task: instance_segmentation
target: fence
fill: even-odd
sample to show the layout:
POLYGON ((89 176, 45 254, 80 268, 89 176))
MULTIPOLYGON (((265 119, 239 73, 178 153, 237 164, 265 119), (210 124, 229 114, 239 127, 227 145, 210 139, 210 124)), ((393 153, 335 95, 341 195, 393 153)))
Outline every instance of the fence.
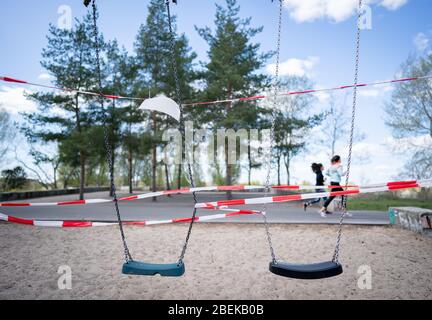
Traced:
MULTIPOLYGON (((0 193, 0 202, 4 201, 8 201, 28 199, 43 197, 55 196, 62 195, 79 194, 79 188, 74 188, 72 189, 60 189, 54 190, 34 191, 16 192, 12 192, 0 193)), ((85 189, 85 193, 99 192, 104 191, 109 191, 109 187, 89 187, 85 189)))

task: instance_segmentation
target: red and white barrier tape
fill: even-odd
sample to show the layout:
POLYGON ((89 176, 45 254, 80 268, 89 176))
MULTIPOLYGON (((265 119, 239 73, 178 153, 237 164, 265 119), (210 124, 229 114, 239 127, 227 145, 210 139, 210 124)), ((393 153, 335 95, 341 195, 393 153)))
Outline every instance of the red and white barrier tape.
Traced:
MULTIPOLYGON (((308 190, 323 189, 346 188, 370 188, 384 186, 400 185, 405 184, 414 184, 418 182, 416 180, 412 180, 410 181, 398 181, 381 183, 366 185, 352 185, 344 186, 346 185, 338 186, 333 185, 319 186, 297 185, 287 185, 275 186, 271 187, 274 189, 281 190, 308 190)), ((425 180, 424 182, 432 181, 432 180, 425 180)))
MULTIPOLYGON (((285 92, 281 92, 277 93, 277 96, 284 96, 297 95, 318 93, 331 91, 335 91, 358 87, 376 86, 380 85, 411 81, 423 80, 432 79, 432 76, 424 76, 420 77, 416 77, 404 78, 367 83, 365 83, 354 85, 345 85, 328 88, 318 89, 302 90, 285 92)), ((183 105, 186 106, 212 105, 216 104, 232 102, 230 103, 245 101, 258 100, 267 99, 270 96, 263 95, 259 95, 257 96, 253 96, 237 98, 231 99, 219 100, 204 102, 194 102, 183 105)), ((275 97, 272 94, 270 97, 275 97)))
MULTIPOLYGON (((121 96, 117 95, 101 94, 94 92, 83 90, 60 87, 39 84, 17 79, 8 77, 0 77, 0 81, 2 81, 19 84, 52 89, 72 93, 78 93, 95 96, 102 96, 106 98, 115 100, 118 99, 133 100, 144 101, 145 98, 121 96)), ((230 102, 236 102, 267 99, 269 97, 265 95, 257 95, 255 96, 243 97, 231 99, 219 100, 203 102, 192 102, 183 105, 188 106, 213 105, 230 102)), ((320 89, 302 90, 286 92, 281 92, 276 95, 280 96, 285 96, 316 93, 354 88, 356 85, 342 85, 342 86, 320 89)), ((363 87, 397 83, 411 81, 432 79, 432 76, 423 76, 419 77, 413 77, 367 83, 358 84, 357 87, 363 87)))
MULTIPOLYGON (((117 222, 105 222, 83 221, 60 221, 38 220, 34 220, 19 218, 3 214, 0 213, 0 221, 5 221, 13 223, 36 226, 43 227, 72 228, 96 227, 119 225, 117 222)), ((230 211, 230 213, 216 214, 196 217, 194 222, 202 222, 219 219, 242 215, 259 214, 263 214, 259 211, 251 210, 244 210, 228 209, 219 209, 225 211, 230 211)), ((133 225, 144 226, 164 224, 168 224, 190 222, 193 218, 175 218, 177 219, 157 220, 135 221, 124 221, 122 225, 133 225)))
POLYGON ((235 191, 250 190, 254 190, 263 189, 263 186, 254 186, 236 185, 234 186, 212 186, 206 187, 186 188, 174 190, 168 190, 162 191, 131 196, 120 198, 119 201, 125 201, 155 197, 160 196, 176 194, 182 194, 195 192, 216 191, 235 191))
MULTIPOLYGON (((253 210, 240 210, 229 208, 227 206, 250 205, 255 204, 274 203, 287 202, 327 197, 332 196, 336 196, 371 193, 409 189, 423 187, 432 188, 432 180, 425 180, 423 181, 404 181, 389 183, 385 186, 358 188, 350 190, 300 194, 277 196, 245 199, 227 200, 212 202, 200 203, 196 204, 196 208, 210 209, 214 210, 229 211, 230 213, 210 215, 206 216, 196 217, 194 222, 200 222, 240 215, 253 214, 266 214, 264 212, 253 210)), ((62 228, 75 227, 92 227, 116 225, 116 222, 71 221, 58 221, 32 220, 24 219, 6 215, 0 213, 0 220, 21 224, 46 227, 58 227, 62 228)), ((148 225, 165 224, 186 222, 190 222, 192 218, 176 218, 178 219, 159 220, 124 222, 125 225, 148 225)))
POLYGON ((125 97, 118 95, 101 94, 94 92, 83 90, 69 88, 63 87, 53 86, 40 84, 17 79, 8 77, 0 77, 0 81, 8 82, 13 83, 25 85, 51 89, 70 93, 79 93, 87 95, 98 96, 102 96, 108 99, 114 99, 141 100, 146 100, 142 98, 129 97, 125 97))
POLYGON ((261 204, 285 202, 304 200, 334 196, 371 193, 417 188, 422 187, 432 187, 432 183, 429 179, 428 181, 421 181, 410 184, 396 184, 387 186, 367 188, 359 188, 350 190, 325 192, 319 193, 312 193, 288 195, 244 199, 226 200, 202 203, 197 203, 195 207, 200 208, 216 209, 222 206, 222 207, 243 205, 261 204))
MULTIPOLYGON (((183 194, 195 192, 216 191, 229 191, 254 190, 263 189, 263 186, 251 186, 238 185, 234 186, 215 186, 191 188, 187 188, 154 192, 118 198, 119 201, 129 201, 175 194, 183 194)), ((59 206, 82 205, 113 202, 111 199, 90 199, 88 200, 82 200, 58 202, 40 203, 8 202, 0 203, 0 207, 17 207, 40 206, 59 206)), ((383 186, 390 186, 406 184, 414 184, 418 182, 415 180, 408 181, 400 181, 358 186, 350 185, 349 188, 371 188, 383 186)), ((301 190, 324 189, 324 186, 308 186, 294 185, 292 186, 276 186, 272 188, 278 189, 297 190, 301 190)), ((432 182, 432 180, 426 180, 422 183, 432 182)), ((328 186, 328 188, 332 188, 336 186, 328 186)))
MULTIPOLYGON (((265 187, 259 186, 248 186, 238 185, 236 186, 212 186, 208 187, 186 188, 182 189, 161 191, 142 194, 124 197, 117 200, 122 201, 128 201, 162 196, 167 195, 178 194, 182 194, 195 192, 214 191, 229 191, 250 190, 261 189, 265 187)), ((67 201, 59 202, 37 203, 9 202, 0 203, 0 207, 17 207, 40 206, 59 206, 80 205, 93 204, 104 203, 108 203, 114 201, 111 199, 90 199, 86 200, 67 201)))

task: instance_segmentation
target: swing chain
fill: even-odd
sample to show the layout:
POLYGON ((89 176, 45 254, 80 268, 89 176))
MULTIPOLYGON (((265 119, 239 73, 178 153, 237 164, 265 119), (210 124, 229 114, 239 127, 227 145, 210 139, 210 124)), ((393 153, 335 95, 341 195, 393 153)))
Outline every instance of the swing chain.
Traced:
MULTIPOLYGON (((279 83, 279 72, 281 43, 282 23, 283 0, 280 0, 279 11, 278 24, 277 45, 276 54, 275 75, 273 85, 273 97, 271 113, 270 145, 266 157, 266 161, 267 171, 265 183, 265 197, 267 196, 270 190, 271 159, 271 151, 273 148, 275 137, 275 124, 276 120, 275 116, 274 111, 277 107, 277 95, 279 83)), ((263 218, 266 231, 267 240, 268 242, 273 263, 277 263, 275 252, 272 242, 272 237, 270 232, 270 228, 267 220, 266 211, 266 206, 264 203, 263 208, 263 218)))
MULTIPOLYGON (((358 5, 357 25, 356 44, 355 71, 354 76, 353 99, 351 119, 351 125, 349 141, 349 147, 345 185, 346 189, 348 187, 349 183, 350 172, 352 159, 352 152, 354 137, 355 123, 356 115, 358 83, 359 66, 360 54, 360 46, 361 30, 360 23, 362 15, 362 0, 359 0, 358 5)), ((347 212, 347 196, 344 196, 342 202, 342 214, 340 219, 339 224, 337 239, 335 249, 332 261, 334 262, 338 262, 339 257, 343 223, 345 217, 347 212)))
MULTIPOLYGON (((177 101, 179 105, 180 113, 180 119, 179 124, 180 130, 182 137, 182 151, 183 149, 183 144, 185 141, 185 134, 184 115, 182 103, 182 98, 180 82, 179 78, 177 65, 175 51, 175 37, 172 24, 172 19, 170 7, 170 0, 166 0, 166 5, 168 21, 170 36, 170 48, 171 60, 172 68, 174 76, 177 101)), ((185 240, 178 262, 179 265, 183 263, 184 256, 185 256, 193 226, 196 218, 197 209, 195 206, 198 202, 197 197, 195 192, 192 192, 194 202, 194 207, 191 220, 185 240)), ((189 156, 185 153, 186 164, 189 183, 191 188, 195 188, 195 185, 193 177, 192 167, 189 161, 189 156)), ((183 150, 182 153, 183 156, 183 150)))
MULTIPOLYGON (((104 142, 106 150, 107 158, 110 174, 110 185, 113 192, 113 199, 115 207, 118 222, 123 245, 124 250, 125 260, 127 263, 133 260, 131 255, 127 244, 120 212, 119 208, 114 179, 114 174, 112 158, 112 153, 113 151, 109 142, 109 137, 107 127, 107 121, 105 113, 104 106, 102 90, 102 80, 100 58, 100 50, 99 37, 97 23, 97 13, 96 0, 93 0, 92 4, 93 18, 93 28, 96 53, 96 62, 98 81, 98 89, 99 93, 98 98, 101 106, 104 138, 104 142)), ((89 1, 86 1, 87 3, 88 6, 89 1)))

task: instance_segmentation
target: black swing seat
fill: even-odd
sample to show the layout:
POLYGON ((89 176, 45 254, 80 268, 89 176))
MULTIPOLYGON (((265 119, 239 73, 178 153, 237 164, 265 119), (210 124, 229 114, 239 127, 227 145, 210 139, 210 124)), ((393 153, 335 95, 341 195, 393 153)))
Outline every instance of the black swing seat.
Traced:
POLYGON ((337 262, 329 261, 325 262, 310 264, 291 264, 283 262, 270 262, 269 269, 274 274, 286 277, 300 279, 319 279, 332 277, 341 274, 343 271, 342 265, 337 262))
POLYGON ((159 274, 162 276, 178 277, 183 275, 185 271, 185 267, 183 262, 179 263, 165 264, 156 264, 134 261, 130 261, 123 264, 122 273, 129 275, 140 275, 153 276, 159 274))

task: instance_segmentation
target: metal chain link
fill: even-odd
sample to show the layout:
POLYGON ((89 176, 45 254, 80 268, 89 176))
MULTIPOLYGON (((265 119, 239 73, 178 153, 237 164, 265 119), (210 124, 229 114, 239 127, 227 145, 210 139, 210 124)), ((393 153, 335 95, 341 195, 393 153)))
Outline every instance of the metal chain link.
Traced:
MULTIPOLYGON (((170 0, 166 0, 166 5, 169 28, 170 36, 170 49, 172 67, 174 75, 176 94, 177 101, 179 105, 180 113, 180 119, 179 124, 180 130, 182 137, 182 151, 183 149, 183 142, 185 142, 185 134, 184 115, 182 103, 182 98, 180 82, 179 78, 175 52, 175 37, 172 25, 172 20, 170 8, 170 0)), ((197 210, 195 206, 198 202, 197 197, 195 192, 193 192, 194 207, 186 238, 179 258, 178 263, 179 264, 183 263, 184 256, 185 256, 193 225, 195 221, 196 215, 197 210)), ((188 177, 189 182, 191 188, 195 188, 195 185, 193 177, 192 167, 189 161, 189 158, 187 154, 185 154, 188 177)), ((183 150, 182 153, 183 156, 183 150)))
MULTIPOLYGON (((280 0, 278 23, 277 45, 276 54, 275 75, 272 89, 273 93, 273 97, 271 113, 270 145, 266 157, 266 161, 267 173, 265 183, 265 191, 264 196, 266 197, 270 190, 271 159, 271 152, 273 148, 275 137, 275 124, 276 118, 274 112, 277 106, 277 95, 279 84, 279 73, 281 41, 282 26, 282 22, 283 0, 280 0)), ((267 240, 268 242, 273 263, 277 263, 277 261, 274 248, 273 247, 269 224, 267 220, 266 211, 266 204, 263 204, 262 210, 263 212, 263 218, 266 231, 267 240)))
MULTIPOLYGON (((353 95, 353 99, 351 119, 351 126, 349 142, 349 147, 345 185, 347 188, 349 184, 350 171, 352 159, 352 150, 354 137, 355 123, 356 114, 358 82, 359 66, 360 49, 360 45, 361 31, 360 22, 362 15, 362 0, 359 0, 358 7, 357 25, 356 46, 355 67, 354 80, 353 95)), ((339 257, 343 223, 345 216, 347 212, 347 196, 344 196, 342 202, 342 214, 340 219, 339 224, 337 239, 335 249, 332 261, 334 262, 338 262, 339 257)))
POLYGON ((112 160, 112 153, 113 151, 109 142, 109 139, 107 127, 107 121, 105 113, 104 106, 102 90, 102 77, 101 73, 100 52, 99 36, 98 32, 97 21, 97 13, 96 0, 93 0, 92 4, 93 14, 93 23, 95 43, 97 75, 98 75, 98 88, 99 94, 98 98, 101 106, 103 127, 105 149, 106 147, 107 161, 109 166, 110 176, 110 183, 113 193, 113 199, 114 203, 121 236, 124 250, 125 260, 127 263, 133 260, 129 249, 127 244, 120 212, 119 208, 114 179, 114 170, 112 160))

